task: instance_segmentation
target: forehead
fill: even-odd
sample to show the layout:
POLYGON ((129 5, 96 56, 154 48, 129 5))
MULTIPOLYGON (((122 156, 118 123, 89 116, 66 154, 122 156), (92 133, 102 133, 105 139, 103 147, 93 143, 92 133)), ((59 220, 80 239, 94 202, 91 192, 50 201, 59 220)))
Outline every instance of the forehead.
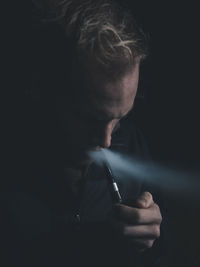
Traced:
POLYGON ((106 80, 104 76, 99 73, 95 73, 93 72, 91 76, 87 78, 87 91, 88 105, 97 113, 107 117, 114 118, 118 118, 122 117, 132 108, 135 97, 137 91, 139 71, 139 64, 134 66, 131 70, 118 79, 111 81, 106 80))

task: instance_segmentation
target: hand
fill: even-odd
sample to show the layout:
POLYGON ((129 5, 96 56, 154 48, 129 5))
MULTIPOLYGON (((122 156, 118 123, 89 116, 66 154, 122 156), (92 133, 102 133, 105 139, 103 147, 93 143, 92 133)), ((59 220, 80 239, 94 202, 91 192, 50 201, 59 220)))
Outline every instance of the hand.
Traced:
POLYGON ((154 242, 160 235, 160 226, 162 218, 159 207, 153 200, 152 195, 148 192, 143 192, 140 196, 136 201, 134 207, 127 206, 123 204, 116 204, 114 208, 115 214, 113 221, 113 225, 119 236, 131 242, 137 250, 142 251, 146 250, 147 248, 151 248, 154 242))

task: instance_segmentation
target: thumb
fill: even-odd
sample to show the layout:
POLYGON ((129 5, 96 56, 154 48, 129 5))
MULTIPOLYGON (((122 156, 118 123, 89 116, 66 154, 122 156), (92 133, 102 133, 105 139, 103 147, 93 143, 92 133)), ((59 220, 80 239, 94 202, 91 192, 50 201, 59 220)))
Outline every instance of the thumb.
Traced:
POLYGON ((138 198, 136 201, 136 206, 139 208, 149 208, 153 203, 153 198, 151 193, 149 192, 143 192, 138 198))

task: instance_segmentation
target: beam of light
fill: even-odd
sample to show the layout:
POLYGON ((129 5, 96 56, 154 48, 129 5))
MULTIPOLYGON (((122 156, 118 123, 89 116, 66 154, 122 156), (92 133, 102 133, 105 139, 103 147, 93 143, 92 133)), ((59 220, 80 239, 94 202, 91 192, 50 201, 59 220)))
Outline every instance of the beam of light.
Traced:
POLYGON ((114 175, 118 180, 125 179, 139 179, 148 184, 154 186, 158 187, 162 190, 166 192, 185 195, 192 196, 200 196, 200 173, 193 173, 175 169, 167 167, 151 161, 143 161, 132 157, 128 155, 106 149, 102 149, 102 151, 90 151, 89 156, 98 164, 102 164, 106 159, 109 163, 114 175))

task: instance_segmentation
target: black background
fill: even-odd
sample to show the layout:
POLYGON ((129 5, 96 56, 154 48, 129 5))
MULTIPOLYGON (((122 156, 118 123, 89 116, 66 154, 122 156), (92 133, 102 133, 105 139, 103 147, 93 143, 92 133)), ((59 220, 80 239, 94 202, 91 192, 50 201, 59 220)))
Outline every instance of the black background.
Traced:
MULTIPOLYGON (((199 28, 200 24, 197 4, 187 1, 183 2, 175 1, 171 2, 167 1, 149 1, 139 0, 135 1, 127 0, 119 0, 117 1, 129 8, 138 22, 149 36, 149 56, 141 69, 141 74, 139 88, 139 93, 145 96, 136 100, 135 112, 137 123, 143 131, 149 145, 152 155, 156 162, 168 165, 177 166, 187 171, 200 171, 200 158, 199 154, 200 146, 199 113, 200 115, 199 92, 200 88, 199 83, 199 28)), ((197 261, 199 260, 200 220, 200 195, 193 198, 183 197, 166 194, 166 205, 172 233, 172 239, 173 245, 175 244, 177 257, 170 266, 198 266, 197 261)), ((22 77, 21 86, 15 87, 15 80, 11 79, 14 90, 13 97, 9 98, 8 103, 4 109, 7 117, 5 125, 6 131, 6 142, 5 157, 9 154, 12 158, 9 162, 7 170, 10 169, 11 164, 16 167, 15 161, 21 148, 21 142, 24 143, 31 141, 26 139, 26 104, 22 103, 20 96, 21 87, 26 90, 29 86, 23 84, 28 82, 27 75, 16 69, 17 75, 13 76, 17 78, 22 77), (16 93, 19 98, 15 98, 16 93)), ((20 51, 26 46, 27 36, 25 35, 20 51)), ((21 56, 16 62, 19 67, 22 60, 21 56)), ((12 41, 16 50, 17 38, 12 41)), ((12 174, 16 173, 15 168, 12 168, 12 174)), ((27 72, 26 64, 23 59, 23 62, 27 72)), ((10 54, 13 49, 9 49, 10 54)), ((26 34, 30 31, 28 28, 26 34)), ((15 31, 16 35, 19 31, 15 31)))
MULTIPOLYGON (((144 97, 136 99, 136 104, 135 111, 137 123, 142 129, 148 142, 154 160, 168 166, 176 166, 180 169, 189 172, 195 172, 200 173, 200 158, 199 154, 200 148, 200 142, 199 117, 200 113, 199 94, 199 28, 200 24, 197 5, 191 2, 146 1, 119 1, 129 8, 136 18, 138 22, 149 36, 149 56, 141 70, 141 78, 139 86, 140 91, 144 97)), ((200 262, 199 251, 200 227, 200 196, 188 197, 168 193, 166 196, 166 205, 172 236, 172 243, 176 248, 174 261, 170 264, 174 266, 199 266, 200 262)))

